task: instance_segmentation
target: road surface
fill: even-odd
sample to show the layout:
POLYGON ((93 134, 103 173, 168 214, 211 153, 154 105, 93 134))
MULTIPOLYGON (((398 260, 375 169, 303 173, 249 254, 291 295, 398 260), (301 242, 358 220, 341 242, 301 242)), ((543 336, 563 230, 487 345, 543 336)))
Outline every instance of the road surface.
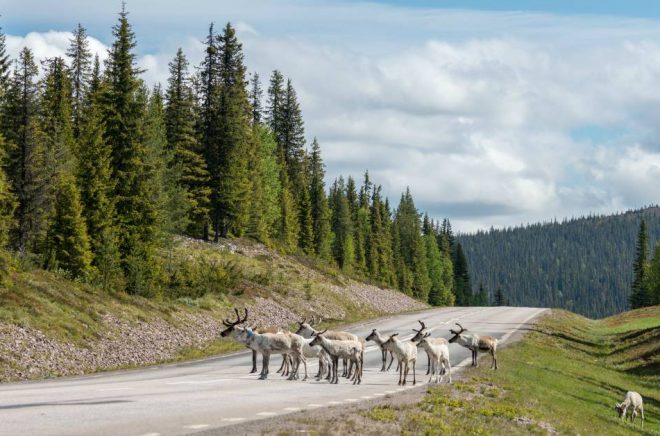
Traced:
MULTIPOLYGON (((300 410, 355 402, 394 393, 404 389, 397 386, 398 374, 394 372, 395 363, 389 373, 381 373, 381 352, 370 342, 365 354, 365 363, 362 385, 355 386, 342 378, 339 385, 330 385, 324 381, 286 381, 275 372, 280 363, 280 359, 271 359, 271 374, 266 382, 257 380, 257 375, 248 374, 251 364, 250 354, 244 353, 186 363, 48 381, 6 384, 0 385, 0 435, 172 435, 187 434, 262 418, 282 415, 300 410)), ((488 307, 484 308, 443 308, 415 314, 406 314, 359 325, 348 330, 365 337, 375 327, 384 334, 400 331, 400 337, 406 339, 412 336, 412 328, 420 328, 417 319, 424 320, 435 336, 449 338, 449 330, 457 321, 471 331, 492 335, 505 342, 510 335, 544 310, 533 308, 488 307)), ((451 362, 454 368, 469 365, 469 351, 455 344, 450 344, 451 362)), ((421 349, 417 366, 418 384, 427 382, 425 353, 421 349)), ((311 377, 317 373, 316 363, 308 362, 311 377)), ((486 356, 481 364, 490 364, 490 358, 486 356)))

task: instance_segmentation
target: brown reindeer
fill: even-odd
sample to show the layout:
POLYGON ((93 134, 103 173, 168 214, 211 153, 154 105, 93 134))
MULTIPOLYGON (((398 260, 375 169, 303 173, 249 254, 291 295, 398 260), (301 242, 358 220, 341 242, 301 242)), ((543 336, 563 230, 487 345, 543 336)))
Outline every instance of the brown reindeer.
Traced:
POLYGON ((476 334, 464 334, 467 329, 463 328, 460 324, 456 323, 461 331, 449 330, 454 336, 449 341, 449 343, 456 343, 471 350, 472 354, 472 366, 478 367, 478 352, 487 352, 491 354, 492 358, 491 369, 498 369, 496 355, 496 351, 498 340, 491 336, 483 336, 476 334))

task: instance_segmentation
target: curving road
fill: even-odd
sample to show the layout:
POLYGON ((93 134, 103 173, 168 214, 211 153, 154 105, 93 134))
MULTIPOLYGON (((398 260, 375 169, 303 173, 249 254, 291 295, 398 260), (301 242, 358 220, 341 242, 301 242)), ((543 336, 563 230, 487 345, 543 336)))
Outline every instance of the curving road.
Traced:
MULTIPOLYGON (((397 386, 398 375, 392 370, 388 373, 379 373, 381 353, 369 342, 362 385, 354 386, 342 378, 339 385, 329 385, 325 382, 284 381, 275 371, 279 366, 280 359, 272 359, 270 380, 258 381, 255 375, 248 375, 250 359, 246 352, 187 363, 40 382, 0 384, 0 435, 172 435, 187 434, 252 420, 285 414, 305 409, 350 403, 397 392, 404 389, 397 386)), ((489 307, 485 308, 446 308, 396 316, 362 324, 348 330, 365 337, 374 327, 385 333, 400 332, 401 338, 410 338, 413 327, 418 328, 417 318, 424 320, 435 336, 450 337, 449 329, 457 321, 470 330, 495 336, 505 342, 516 331, 546 309, 530 308, 489 307)), ((457 367, 469 365, 469 351, 453 344, 450 348, 452 366, 457 367)), ((425 353, 420 350, 417 385, 427 382, 425 353)), ((317 365, 309 363, 308 367, 311 376, 316 373, 317 365)), ((485 357, 481 364, 490 364, 490 357, 485 357)))

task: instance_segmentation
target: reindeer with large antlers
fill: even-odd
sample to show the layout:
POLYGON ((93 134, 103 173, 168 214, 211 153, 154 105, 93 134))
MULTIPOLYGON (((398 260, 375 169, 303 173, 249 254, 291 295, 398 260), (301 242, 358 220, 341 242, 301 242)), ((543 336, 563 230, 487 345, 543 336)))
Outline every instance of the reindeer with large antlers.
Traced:
MULTIPOLYGON (((221 332, 221 337, 231 337, 239 342, 243 343, 247 347, 252 349, 252 368, 250 373, 257 373, 257 350, 250 347, 247 343, 247 339, 244 334, 244 329, 237 329, 236 327, 246 323, 248 316, 248 310, 246 307, 244 315, 242 319, 237 308, 233 308, 237 317, 237 321, 231 321, 227 319, 223 320, 223 324, 227 328, 221 332)), ((260 333, 282 333, 281 329, 277 327, 263 327, 261 328, 254 329, 255 332, 260 333)), ((287 360, 285 357, 281 366, 277 372, 282 372, 286 366, 287 360)))
POLYGON ((472 366, 478 367, 478 352, 487 352, 491 354, 492 358, 491 369, 497 369, 496 348, 497 348, 498 340, 491 336, 483 336, 476 334, 464 334, 467 330, 458 323, 455 324, 460 328, 460 331, 450 330, 450 332, 454 335, 449 341, 450 344, 456 342, 460 345, 471 350, 472 354, 472 366))
MULTIPOLYGON (((443 345, 448 345, 448 341, 444 338, 431 338, 430 333, 426 327, 424 321, 418 320, 421 326, 420 330, 416 329, 411 329, 417 334, 410 341, 417 344, 425 338, 428 343, 439 347, 443 345)), ((427 351, 427 359, 428 367, 426 375, 429 375, 432 369, 432 357, 427 351)))

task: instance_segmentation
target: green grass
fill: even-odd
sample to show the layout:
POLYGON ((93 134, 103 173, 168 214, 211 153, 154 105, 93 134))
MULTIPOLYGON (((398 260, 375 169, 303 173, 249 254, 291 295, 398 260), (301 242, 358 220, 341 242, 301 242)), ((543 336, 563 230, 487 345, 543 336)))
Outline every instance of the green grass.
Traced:
MULTIPOLYGON (((608 434, 660 434, 660 306, 636 311, 598 321, 589 320, 568 312, 558 310, 545 317, 519 342, 498 352, 499 371, 491 371, 486 364, 477 369, 467 368, 464 381, 431 387, 419 405, 401 409, 390 422, 398 421, 398 429, 404 434, 545 434, 549 428, 563 434, 603 435, 608 434), (646 418, 644 431, 620 421, 613 409, 614 403, 622 400, 627 390, 637 391, 643 396, 646 418)), ((365 415, 377 420, 383 407, 365 415)))

